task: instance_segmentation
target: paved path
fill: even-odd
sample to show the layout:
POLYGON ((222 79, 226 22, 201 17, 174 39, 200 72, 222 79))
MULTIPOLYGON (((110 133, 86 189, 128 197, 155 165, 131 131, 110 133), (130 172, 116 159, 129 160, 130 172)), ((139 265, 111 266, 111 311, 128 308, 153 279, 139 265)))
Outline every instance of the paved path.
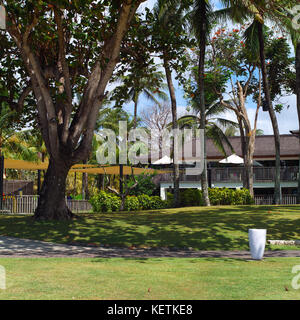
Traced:
MULTIPOLYGON (((58 244, 32 240, 7 237, 0 237, 0 257, 79 257, 96 258, 94 257, 105 258, 121 257, 128 258, 140 258, 163 257, 179 257, 202 258, 200 257, 223 258, 252 259, 248 251, 198 251, 177 249, 177 250, 158 248, 160 249, 135 249, 131 250, 127 248, 109 247, 93 247, 58 244)), ((300 257, 300 250, 288 250, 286 251, 266 251, 263 257, 300 257)))

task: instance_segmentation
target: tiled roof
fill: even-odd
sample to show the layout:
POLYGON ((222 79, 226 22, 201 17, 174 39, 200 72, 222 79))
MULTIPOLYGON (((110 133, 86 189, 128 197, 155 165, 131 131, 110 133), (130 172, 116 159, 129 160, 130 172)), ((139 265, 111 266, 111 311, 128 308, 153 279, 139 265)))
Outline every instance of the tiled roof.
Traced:
MULTIPOLYGON (((271 159, 275 157, 275 149, 274 136, 270 135, 264 135, 262 136, 256 136, 255 143, 255 147, 254 158, 269 158, 271 159)), ((281 135, 280 140, 281 158, 299 157, 300 153, 300 145, 298 137, 294 135, 281 135)), ((207 159, 220 159, 225 157, 216 147, 211 139, 207 139, 207 159)), ((242 156, 241 141, 240 137, 230 137, 229 139, 237 155, 242 156)), ((232 152, 227 147, 226 149, 229 156, 232 152)))

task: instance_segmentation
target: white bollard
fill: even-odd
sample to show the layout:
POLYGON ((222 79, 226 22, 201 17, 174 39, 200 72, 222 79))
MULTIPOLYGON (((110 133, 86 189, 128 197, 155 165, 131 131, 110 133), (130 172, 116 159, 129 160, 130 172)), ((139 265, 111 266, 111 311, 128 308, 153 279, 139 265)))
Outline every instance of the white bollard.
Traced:
POLYGON ((254 260, 261 260, 264 254, 265 247, 266 241, 266 229, 249 229, 248 233, 249 237, 249 242, 251 255, 254 260))

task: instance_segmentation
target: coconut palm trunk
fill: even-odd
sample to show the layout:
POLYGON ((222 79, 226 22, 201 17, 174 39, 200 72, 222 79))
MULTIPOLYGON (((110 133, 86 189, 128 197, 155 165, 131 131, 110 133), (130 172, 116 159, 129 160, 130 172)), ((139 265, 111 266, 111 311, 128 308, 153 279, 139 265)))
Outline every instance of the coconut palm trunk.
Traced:
MULTIPOLYGON (((299 136, 300 134, 300 43, 298 40, 296 47, 296 90, 297 104, 297 108, 299 127, 299 136)), ((297 203, 300 204, 300 156, 299 159, 299 165, 298 182, 297 199, 297 203)))
POLYGON ((203 148, 204 154, 204 167, 203 171, 201 175, 201 185, 202 189, 203 201, 205 206, 210 206, 210 203, 208 191, 208 186, 207 163, 206 140, 205 128, 206 130, 206 118, 205 95, 204 80, 205 72, 204 74, 205 66, 206 39, 207 33, 207 27, 206 23, 207 19, 206 14, 206 2, 203 0, 200 5, 200 9, 201 15, 200 13, 199 28, 199 47, 200 51, 199 55, 198 74, 198 87, 200 99, 200 128, 204 135, 204 144, 203 148))
POLYGON ((274 138, 276 158, 276 164, 274 182, 274 193, 273 204, 280 204, 282 200, 280 180, 280 135, 276 115, 272 105, 268 80, 267 77, 267 70, 265 60, 265 47, 263 29, 263 23, 257 23, 257 27, 259 42, 259 47, 262 75, 264 92, 265 96, 265 100, 267 104, 270 117, 274 133, 274 138))
MULTIPOLYGON (((174 134, 173 142, 172 142, 173 164, 173 173, 174 195, 174 207, 179 207, 180 201, 179 197, 180 179, 179 165, 176 160, 178 152, 179 151, 175 149, 178 148, 178 137, 176 134, 177 128, 178 130, 177 113, 177 105, 174 86, 172 78, 171 70, 169 66, 168 61, 166 58, 164 58, 164 65, 167 80, 169 91, 171 101, 172 119, 172 126, 174 134)), ((164 57, 167 55, 164 52, 164 57)))
POLYGON ((4 182, 3 176, 4 172, 4 158, 2 154, 2 131, 0 128, 0 210, 4 209, 3 208, 3 200, 4 182))

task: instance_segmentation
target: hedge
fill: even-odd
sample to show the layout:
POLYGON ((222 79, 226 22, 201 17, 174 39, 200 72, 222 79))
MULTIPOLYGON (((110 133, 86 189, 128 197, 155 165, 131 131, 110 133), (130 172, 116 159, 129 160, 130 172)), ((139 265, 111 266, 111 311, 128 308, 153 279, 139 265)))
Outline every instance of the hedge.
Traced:
MULTIPOLYGON (((240 189, 234 190, 236 189, 222 188, 208 188, 209 196, 211 205, 250 205, 254 203, 254 201, 250 194, 249 189, 240 189)), ((197 189, 187 189, 183 190, 180 190, 180 207, 195 206, 202 206, 203 204, 202 195, 202 191, 197 189)), ((173 201, 173 194, 168 193, 167 198, 168 207, 172 207, 173 201)))
MULTIPOLYGON (((167 208, 167 202, 162 200, 159 196, 138 195, 140 196, 127 196, 125 200, 125 210, 127 211, 150 210, 167 208)), ((97 195, 93 196, 90 200, 93 210, 93 212, 113 212, 120 211, 121 204, 121 200, 118 196, 102 191, 97 194, 97 195)))
MULTIPOLYGON (((211 205, 249 205, 254 203, 254 201, 250 194, 249 190, 245 189, 237 189, 237 190, 226 188, 213 188, 208 190, 211 205)), ((125 201, 125 211, 153 210, 156 209, 173 208, 173 194, 168 193, 166 202, 158 196, 141 195, 137 196, 128 196, 125 201)), ((90 203, 92 204, 93 212, 113 212, 120 211, 121 204, 121 200, 118 196, 102 191, 90 199, 90 203)), ((184 190, 180 190, 180 207, 197 206, 203 206, 202 194, 201 190, 195 189, 186 189, 184 190)))
POLYGON ((93 212, 112 212, 119 211, 120 205, 121 207, 121 200, 118 196, 102 191, 100 191, 97 195, 93 196, 90 200, 93 210, 93 212))

